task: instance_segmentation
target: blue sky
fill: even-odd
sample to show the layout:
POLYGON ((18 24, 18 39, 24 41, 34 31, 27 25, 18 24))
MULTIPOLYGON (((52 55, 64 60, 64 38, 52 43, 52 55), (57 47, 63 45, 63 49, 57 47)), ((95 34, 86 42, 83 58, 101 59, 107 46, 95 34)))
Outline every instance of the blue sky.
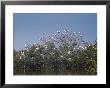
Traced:
POLYGON ((76 32, 80 32, 84 34, 84 37, 87 42, 93 42, 97 37, 97 14, 93 13, 17 13, 15 14, 14 15, 14 49, 19 50, 24 49, 24 45, 28 43, 30 44, 37 43, 41 37, 49 35, 56 33, 57 30, 63 31, 64 29, 64 28, 68 27, 70 31, 76 32))

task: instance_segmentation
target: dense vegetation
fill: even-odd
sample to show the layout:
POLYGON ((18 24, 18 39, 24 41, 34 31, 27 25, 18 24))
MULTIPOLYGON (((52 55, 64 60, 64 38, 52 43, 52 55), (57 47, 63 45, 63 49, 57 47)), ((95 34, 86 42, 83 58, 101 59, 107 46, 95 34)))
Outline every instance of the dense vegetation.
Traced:
POLYGON ((83 36, 79 31, 78 33, 70 31, 66 29, 65 28, 64 32, 57 31, 57 33, 44 38, 41 38, 41 43, 30 44, 26 44, 25 47, 25 49, 21 50, 18 51, 14 50, 14 75, 96 75, 97 73, 97 44, 96 40, 94 43, 89 43, 84 40, 83 36))

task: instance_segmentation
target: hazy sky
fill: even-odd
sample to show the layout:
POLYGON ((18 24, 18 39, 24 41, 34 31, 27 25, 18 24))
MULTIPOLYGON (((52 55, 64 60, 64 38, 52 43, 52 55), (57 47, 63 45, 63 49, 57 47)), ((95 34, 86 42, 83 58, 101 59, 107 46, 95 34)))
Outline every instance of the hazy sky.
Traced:
POLYGON ((14 14, 14 49, 19 50, 24 49, 24 45, 28 43, 30 44, 37 43, 41 37, 56 33, 57 30, 63 31, 65 29, 63 28, 69 27, 69 30, 75 32, 80 32, 84 34, 84 37, 87 42, 91 42, 95 40, 96 40, 97 36, 97 14, 93 13, 77 13, 79 14, 73 13, 32 13, 18 13, 14 14))

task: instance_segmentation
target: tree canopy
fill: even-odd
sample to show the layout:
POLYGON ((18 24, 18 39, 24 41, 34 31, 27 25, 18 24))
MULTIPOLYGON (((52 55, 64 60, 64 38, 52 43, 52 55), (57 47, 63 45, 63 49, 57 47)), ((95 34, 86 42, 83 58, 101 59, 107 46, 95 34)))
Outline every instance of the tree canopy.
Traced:
POLYGON ((41 38, 41 43, 30 44, 26 44, 24 49, 18 51, 14 50, 14 74, 17 75, 96 75, 97 73, 97 42, 90 43, 84 40, 84 35, 79 32, 73 32, 66 29, 62 32, 58 31, 57 32, 56 34, 49 35, 51 36, 41 38))

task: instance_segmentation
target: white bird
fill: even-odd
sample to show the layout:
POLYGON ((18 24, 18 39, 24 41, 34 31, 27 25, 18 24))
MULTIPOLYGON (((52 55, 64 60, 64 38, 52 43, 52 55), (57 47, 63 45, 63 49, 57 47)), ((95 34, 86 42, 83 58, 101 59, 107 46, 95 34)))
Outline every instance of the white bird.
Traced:
POLYGON ((37 50, 39 50, 38 46, 36 49, 37 50))
POLYGON ((61 54, 61 59, 63 57, 61 54))
POLYGON ((43 55, 42 53, 41 56, 43 55))
POLYGON ((72 51, 68 51, 68 54, 72 53, 70 52, 72 51))
POLYGON ((21 60, 21 55, 20 58, 21 60))
POLYGON ((79 34, 81 33, 79 32, 78 32, 79 34))
POLYGON ((54 37, 51 37, 51 39, 54 39, 54 37))
POLYGON ((25 47, 27 47, 27 44, 25 44, 25 47))
POLYGON ((46 49, 49 47, 45 46, 45 50, 46 49))
POLYGON ((57 33, 60 33, 60 31, 57 31, 57 33))
POLYGON ((83 48, 86 49, 87 49, 87 47, 83 48))
POLYGON ((71 58, 67 59, 70 61, 71 61, 71 58))

